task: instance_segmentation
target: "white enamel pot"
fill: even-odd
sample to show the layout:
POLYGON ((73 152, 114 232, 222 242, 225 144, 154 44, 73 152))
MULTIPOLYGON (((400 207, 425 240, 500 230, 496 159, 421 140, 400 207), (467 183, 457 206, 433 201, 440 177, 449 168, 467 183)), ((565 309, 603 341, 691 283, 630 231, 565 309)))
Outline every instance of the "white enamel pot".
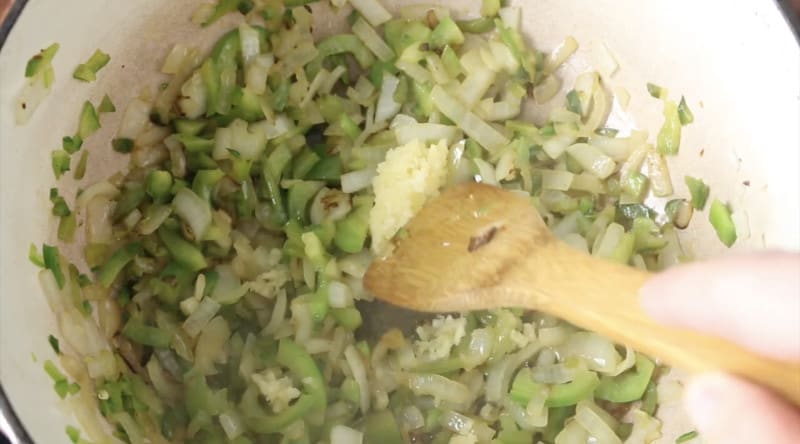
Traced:
MULTIPOLYGON (((738 216, 740 240, 732 250, 745 251, 772 248, 800 251, 800 50, 792 22, 774 0, 735 0, 723 2, 708 0, 511 0, 524 8, 524 26, 530 39, 539 49, 550 50, 571 34, 582 47, 560 71, 567 85, 591 64, 593 46, 606 43, 622 67, 612 80, 612 87, 625 87, 631 94, 628 124, 656 134, 662 122, 661 106, 646 94, 645 84, 652 81, 686 97, 696 121, 684 129, 680 156, 669 161, 677 193, 687 195, 682 178, 687 171, 706 180, 716 197, 729 202, 738 216)), ((63 408, 41 363, 54 357, 47 338, 57 327, 39 287, 34 266, 27 259, 29 245, 55 241, 54 219, 49 214, 48 190, 55 185, 50 165, 50 151, 60 146, 62 136, 74 133, 81 103, 88 98, 95 103, 108 92, 120 110, 145 86, 151 88, 163 81, 158 73, 162 59, 174 43, 181 42, 207 47, 237 20, 232 16, 199 34, 189 18, 200 0, 0 0, 0 197, 0 426, 11 442, 68 443, 64 426, 76 423, 63 408), (26 60, 54 41, 62 47, 54 61, 56 81, 52 92, 25 127, 14 124, 13 102, 22 86, 26 60), (112 56, 111 61, 94 83, 80 83, 71 78, 73 69, 99 47, 112 56)), ((90 182, 121 165, 124 159, 109 149, 120 112, 102 117, 103 128, 85 146, 92 154, 86 181, 90 182)), ((729 253, 716 238, 703 211, 689 230, 681 233, 683 244, 700 258, 729 253)), ((690 429, 675 401, 661 410, 665 423, 663 443, 674 442, 675 436, 690 429)), ((317 31, 323 33, 340 22, 323 13, 315 16, 317 31)), ((461 14, 475 13, 479 1, 449 0, 461 14)), ((391 8, 410 3, 437 3, 433 0, 384 1, 391 8)))

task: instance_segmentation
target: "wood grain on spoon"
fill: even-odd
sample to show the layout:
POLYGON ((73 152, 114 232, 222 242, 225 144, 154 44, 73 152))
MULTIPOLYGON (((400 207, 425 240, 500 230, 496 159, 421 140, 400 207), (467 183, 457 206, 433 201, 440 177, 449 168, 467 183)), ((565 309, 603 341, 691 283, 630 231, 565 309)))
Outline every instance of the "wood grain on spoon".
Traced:
POLYGON ((424 312, 458 312, 503 307, 517 307, 547 312, 588 330, 592 330, 680 368, 695 372, 722 370, 739 375, 771 388, 800 406, 800 363, 783 362, 759 356, 721 338, 658 324, 643 312, 639 304, 638 291, 651 274, 627 266, 596 258, 571 248, 553 236, 528 199, 492 186, 470 183, 451 188, 425 206, 406 227, 407 234, 401 238, 391 256, 373 262, 365 277, 365 286, 379 299, 400 306, 424 312))

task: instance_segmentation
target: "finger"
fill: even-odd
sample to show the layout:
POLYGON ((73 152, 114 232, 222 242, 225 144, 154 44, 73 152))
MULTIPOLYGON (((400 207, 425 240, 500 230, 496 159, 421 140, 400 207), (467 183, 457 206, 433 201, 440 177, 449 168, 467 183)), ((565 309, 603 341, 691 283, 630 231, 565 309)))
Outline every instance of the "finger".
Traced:
POLYGON ((800 255, 774 252, 730 257, 680 266, 657 275, 641 289, 642 307, 655 319, 668 324, 690 328, 720 336, 765 355, 778 359, 800 361, 800 255))
POLYGON ((800 442, 800 412, 787 404, 766 390, 725 374, 712 373, 699 376, 693 379, 687 388, 684 400, 686 411, 692 419, 703 437, 711 444, 746 443, 795 444, 800 442))

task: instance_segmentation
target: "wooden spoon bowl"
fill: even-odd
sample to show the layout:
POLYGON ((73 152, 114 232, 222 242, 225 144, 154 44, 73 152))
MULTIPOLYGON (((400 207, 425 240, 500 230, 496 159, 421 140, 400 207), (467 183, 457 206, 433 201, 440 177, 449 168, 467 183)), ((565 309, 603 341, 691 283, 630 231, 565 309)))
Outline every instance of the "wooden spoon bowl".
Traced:
POLYGON ((380 300, 410 309, 426 312, 460 312, 501 307, 515 307, 537 310, 557 316, 579 327, 594 331, 683 369, 694 372, 721 370, 734 373, 771 388, 800 406, 800 364, 779 361, 757 355, 724 339, 688 330, 669 327, 657 323, 644 313, 639 303, 639 289, 652 274, 625 265, 589 256, 565 244, 552 234, 528 198, 496 187, 473 183, 452 187, 427 204, 406 227, 406 234, 399 238, 392 254, 373 263, 365 276, 365 286, 380 300))

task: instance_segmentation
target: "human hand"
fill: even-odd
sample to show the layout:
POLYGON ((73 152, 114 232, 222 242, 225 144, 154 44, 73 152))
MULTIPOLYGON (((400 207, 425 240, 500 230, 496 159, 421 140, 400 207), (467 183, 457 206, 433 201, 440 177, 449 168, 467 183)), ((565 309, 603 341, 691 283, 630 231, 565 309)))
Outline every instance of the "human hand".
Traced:
MULTIPOLYGON (((800 255, 774 252, 731 257, 681 266, 658 275, 646 284, 641 291, 643 308, 654 318, 664 323, 720 336, 763 355, 782 360, 800 362, 800 255)), ((713 444, 761 442, 775 444, 794 444, 800 442, 800 411, 764 388, 723 373, 697 375, 689 383, 684 397, 685 408, 703 437, 713 444)))

